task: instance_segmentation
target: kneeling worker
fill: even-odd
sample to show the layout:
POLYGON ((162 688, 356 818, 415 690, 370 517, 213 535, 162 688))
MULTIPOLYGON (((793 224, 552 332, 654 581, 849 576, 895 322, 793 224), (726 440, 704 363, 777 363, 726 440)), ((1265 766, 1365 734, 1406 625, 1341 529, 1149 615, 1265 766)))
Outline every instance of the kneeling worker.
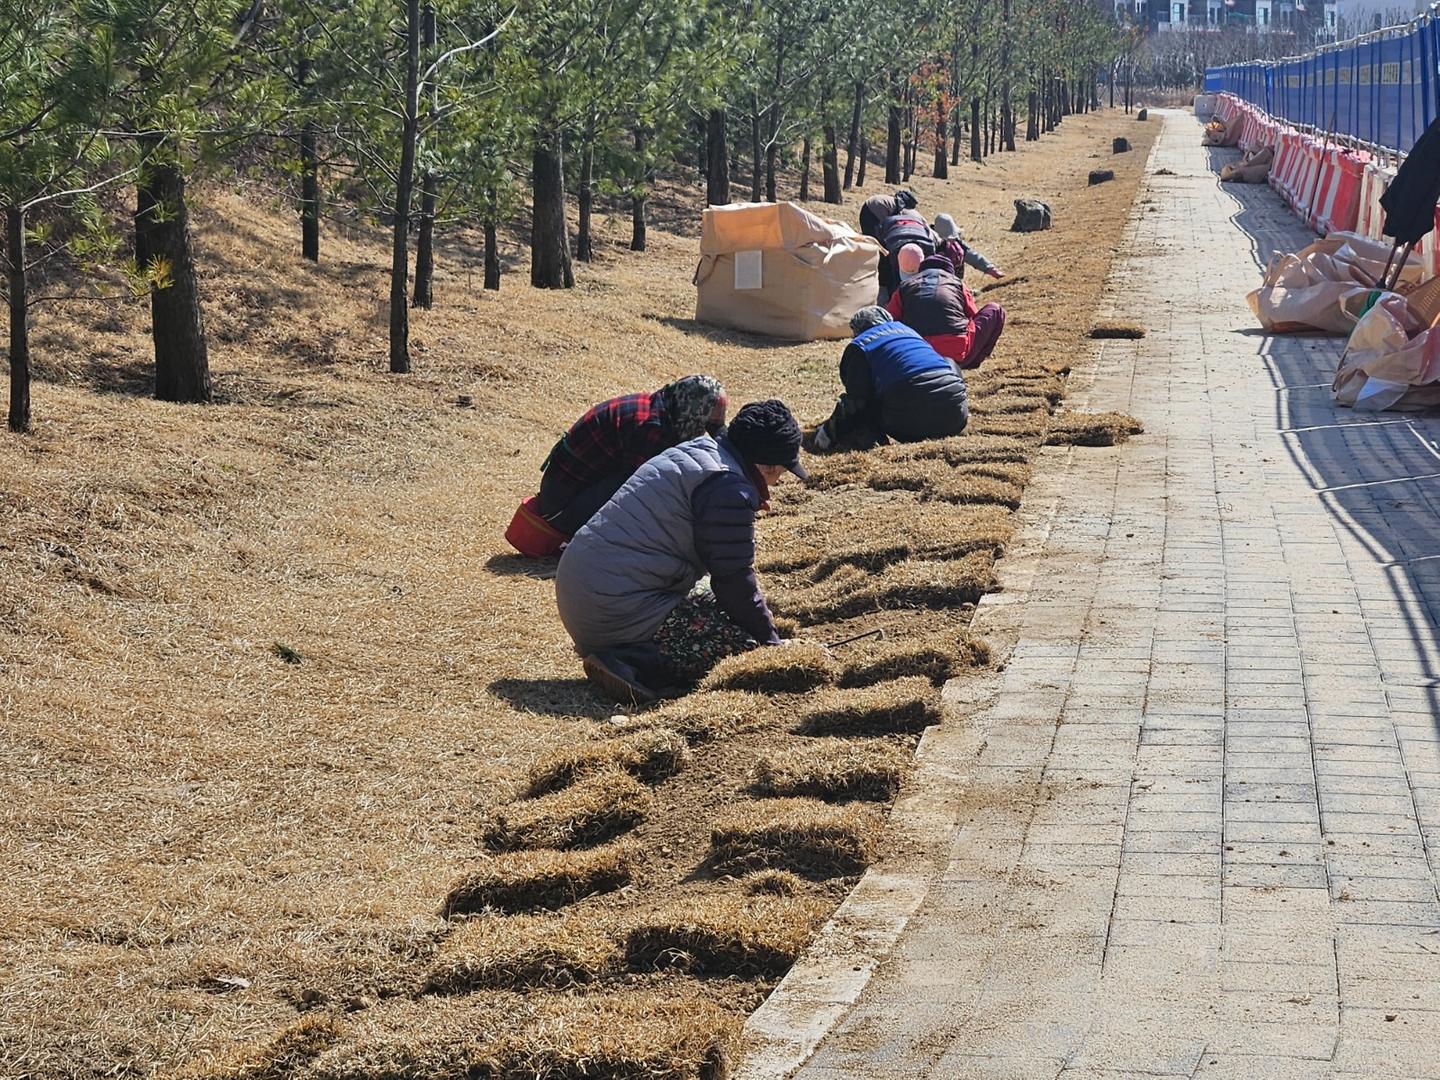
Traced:
POLYGON ((645 463, 576 534, 561 556, 555 581, 559 617, 583 658, 587 677, 615 700, 640 703, 655 700, 657 687, 698 682, 721 658, 760 646, 781 644, 768 608, 755 575, 755 515, 768 504, 769 487, 787 470, 803 478, 806 474, 799 461, 801 430, 789 410, 778 399, 744 405, 724 432, 699 437, 662 452, 645 463), (710 587, 695 588, 707 573, 710 587))
POLYGON ((841 358, 840 373, 844 390, 830 418, 814 433, 814 449, 868 449, 888 439, 906 443, 961 434, 969 420, 966 382, 952 361, 941 355, 912 328, 893 319, 884 308, 872 306, 860 309, 849 322, 854 337, 841 358))
POLYGON ((938 352, 962 369, 975 369, 991 355, 1004 327, 1006 313, 999 304, 991 302, 977 308, 973 296, 957 274, 957 269, 945 252, 937 252, 921 262, 917 273, 904 278, 885 306, 890 314, 915 330, 938 352))

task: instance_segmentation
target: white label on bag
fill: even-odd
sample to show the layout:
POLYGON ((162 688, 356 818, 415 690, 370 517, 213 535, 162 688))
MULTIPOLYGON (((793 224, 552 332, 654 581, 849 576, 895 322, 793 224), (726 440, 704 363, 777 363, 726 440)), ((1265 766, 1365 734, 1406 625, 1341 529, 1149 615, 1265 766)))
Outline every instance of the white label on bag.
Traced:
POLYGON ((745 290, 757 290, 762 288, 762 251, 758 250, 739 251, 735 254, 734 289, 738 291, 745 290))

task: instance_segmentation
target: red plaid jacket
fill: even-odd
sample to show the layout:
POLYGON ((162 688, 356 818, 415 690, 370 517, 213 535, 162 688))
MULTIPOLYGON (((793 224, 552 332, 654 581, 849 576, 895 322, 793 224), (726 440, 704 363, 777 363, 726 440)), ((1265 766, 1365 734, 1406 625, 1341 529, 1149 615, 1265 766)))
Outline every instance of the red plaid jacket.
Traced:
POLYGON ((616 472, 631 473, 642 464, 671 445, 671 437, 658 393, 640 393, 618 397, 594 406, 583 415, 556 444, 544 468, 557 472, 578 490, 616 472))

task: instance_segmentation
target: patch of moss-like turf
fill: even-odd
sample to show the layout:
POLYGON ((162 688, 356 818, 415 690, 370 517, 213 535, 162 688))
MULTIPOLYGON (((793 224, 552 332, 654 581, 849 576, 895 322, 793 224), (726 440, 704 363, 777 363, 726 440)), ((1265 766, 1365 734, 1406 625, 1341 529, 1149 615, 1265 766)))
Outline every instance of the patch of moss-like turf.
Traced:
POLYGON ((590 895, 614 890, 630 883, 641 864, 640 848, 622 841, 597 848, 578 851, 513 852, 494 856, 456 882, 445 899, 442 912, 445 917, 493 911, 511 913, 558 909, 590 895))

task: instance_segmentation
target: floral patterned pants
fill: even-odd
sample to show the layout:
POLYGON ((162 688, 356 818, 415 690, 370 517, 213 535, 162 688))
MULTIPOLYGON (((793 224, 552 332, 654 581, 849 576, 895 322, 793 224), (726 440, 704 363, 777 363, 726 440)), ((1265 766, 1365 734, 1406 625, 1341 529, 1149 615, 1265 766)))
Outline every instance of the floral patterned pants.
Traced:
POLYGON ((657 631, 653 640, 667 665, 679 681, 697 683, 723 658, 757 648, 758 642, 728 618, 720 609, 714 595, 707 586, 698 586, 670 612, 657 631))

